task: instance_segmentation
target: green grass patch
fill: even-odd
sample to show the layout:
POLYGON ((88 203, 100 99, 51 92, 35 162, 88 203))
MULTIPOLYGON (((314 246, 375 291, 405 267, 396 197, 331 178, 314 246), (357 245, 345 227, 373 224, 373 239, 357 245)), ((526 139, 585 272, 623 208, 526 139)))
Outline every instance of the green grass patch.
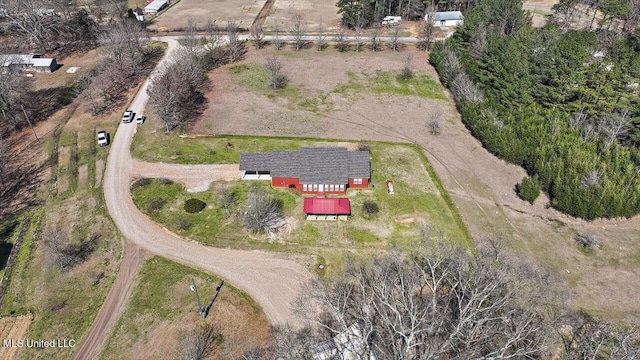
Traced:
MULTIPOLYGON (((139 128, 132 145, 132 155, 146 161, 185 164, 235 164, 239 163, 241 152, 263 152, 289 150, 296 150, 303 146, 313 146, 320 142, 316 139, 294 138, 278 138, 247 136, 212 136, 192 138, 181 137, 177 134, 152 129, 152 126, 139 128)), ((327 145, 340 140, 323 140, 323 144, 327 145)))
POLYGON ((334 93, 346 95, 351 95, 366 92, 377 94, 404 96, 416 96, 424 98, 428 98, 445 100, 446 98, 442 92, 442 88, 431 76, 424 74, 417 74, 406 80, 398 73, 386 71, 379 71, 374 75, 360 75, 353 73, 348 73, 350 79, 348 83, 340 86, 333 90, 334 93))
POLYGON ((331 105, 327 99, 327 94, 306 91, 298 86, 289 83, 283 89, 272 89, 269 84, 270 82, 270 73, 262 64, 241 64, 239 65, 231 66, 229 70, 233 77, 235 83, 240 86, 254 91, 274 101, 281 99, 286 99, 289 110, 303 110, 318 113, 331 109, 331 105))

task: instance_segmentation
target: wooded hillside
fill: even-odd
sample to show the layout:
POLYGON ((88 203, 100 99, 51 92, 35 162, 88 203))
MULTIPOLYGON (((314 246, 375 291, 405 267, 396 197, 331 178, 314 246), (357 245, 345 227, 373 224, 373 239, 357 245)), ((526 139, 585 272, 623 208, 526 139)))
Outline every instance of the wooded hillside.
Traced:
POLYGON ((485 0, 465 13, 465 24, 446 42, 436 44, 429 59, 437 69, 443 82, 453 93, 466 125, 488 150, 513 163, 524 167, 532 179, 517 190, 538 186, 549 195, 553 207, 568 214, 588 219, 632 216, 640 212, 640 91, 640 39, 635 31, 599 29, 595 31, 565 31, 557 24, 550 24, 540 29, 532 28, 519 0, 485 0))

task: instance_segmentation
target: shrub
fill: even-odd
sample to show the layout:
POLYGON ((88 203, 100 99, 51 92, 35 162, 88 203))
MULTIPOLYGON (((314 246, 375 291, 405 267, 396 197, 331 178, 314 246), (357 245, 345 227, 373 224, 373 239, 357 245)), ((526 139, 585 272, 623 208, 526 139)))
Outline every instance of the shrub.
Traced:
POLYGON ((161 178, 158 180, 160 184, 165 185, 171 185, 175 183, 170 179, 165 178, 161 178))
POLYGON ((536 176, 532 178, 527 176, 520 183, 516 185, 516 191, 519 197, 524 200, 529 202, 529 203, 533 204, 540 194, 541 190, 540 184, 536 176))
POLYGON ((584 234, 578 234, 575 238, 575 240, 578 244, 586 249, 593 250, 595 250, 598 246, 600 244, 600 240, 594 235, 590 234, 582 235, 584 234))
POLYGON ((134 182, 133 187, 140 188, 145 187, 151 184, 152 180, 149 178, 141 178, 134 182))
POLYGON ((154 198, 148 201, 148 211, 151 212, 156 212, 162 209, 165 204, 166 204, 166 200, 161 198, 154 198))
POLYGON ((366 216, 376 215, 379 211, 379 207, 374 201, 368 200, 363 203, 363 211, 366 216))
POLYGON ((192 223, 192 222, 186 219, 180 218, 176 220, 176 225, 179 230, 184 231, 185 231, 191 228, 193 224, 192 223))
POLYGON ((196 213, 200 212, 206 207, 206 203, 198 199, 192 198, 188 200, 187 200, 184 205, 184 210, 188 213, 196 213))

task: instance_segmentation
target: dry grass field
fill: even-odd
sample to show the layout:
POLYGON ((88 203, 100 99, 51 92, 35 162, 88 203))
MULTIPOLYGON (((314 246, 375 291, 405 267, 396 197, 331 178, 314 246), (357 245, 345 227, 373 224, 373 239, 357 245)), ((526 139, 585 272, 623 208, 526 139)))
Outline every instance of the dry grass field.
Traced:
MULTIPOLYGON (((33 315, 22 315, 20 316, 0 318, 0 339, 7 339, 16 341, 20 339, 24 339, 28 329, 33 319, 33 315)), ((19 347, 4 347, 0 347, 0 359, 7 360, 11 360, 15 359, 19 349, 19 347)))
POLYGON ((336 27, 340 25, 340 16, 337 12, 336 1, 332 0, 276 0, 271 12, 265 23, 266 29, 273 29, 276 23, 282 29, 288 29, 292 18, 299 14, 305 21, 309 31, 314 32, 321 21, 325 27, 336 27))
POLYGON ((159 16, 153 22, 148 28, 152 30, 164 31, 177 30, 186 28, 190 18, 199 27, 204 27, 208 21, 216 22, 214 24, 223 26, 229 21, 235 21, 238 27, 246 29, 249 28, 254 19, 264 4, 264 0, 181 0, 181 1, 159 16))

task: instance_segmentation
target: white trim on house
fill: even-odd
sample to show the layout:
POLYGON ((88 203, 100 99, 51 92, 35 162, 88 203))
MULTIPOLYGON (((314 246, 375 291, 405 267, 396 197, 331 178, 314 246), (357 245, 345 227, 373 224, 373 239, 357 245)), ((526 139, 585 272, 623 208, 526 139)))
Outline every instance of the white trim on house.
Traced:
POLYGON ((241 174, 241 179, 244 180, 271 180, 272 178, 270 174, 268 173, 264 173, 253 171, 242 171, 241 174))

